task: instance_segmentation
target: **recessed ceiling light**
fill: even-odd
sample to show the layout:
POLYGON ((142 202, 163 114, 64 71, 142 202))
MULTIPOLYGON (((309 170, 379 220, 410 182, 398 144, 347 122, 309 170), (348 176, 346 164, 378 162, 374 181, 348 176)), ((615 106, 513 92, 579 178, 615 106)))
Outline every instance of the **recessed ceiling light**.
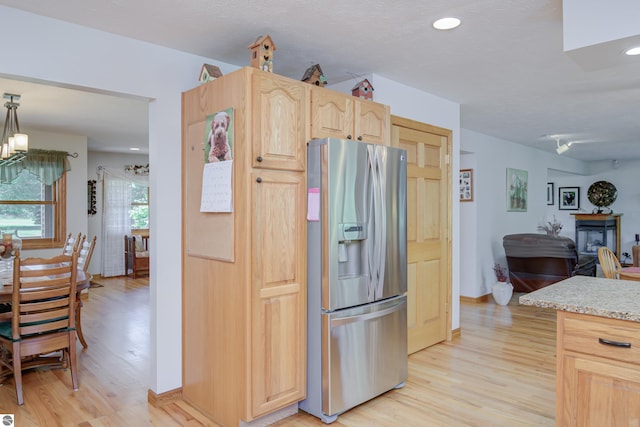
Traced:
POLYGON ((447 30, 455 28, 459 26, 461 22, 460 19, 452 17, 445 17, 447 18, 442 18, 437 20, 433 23, 433 27, 436 29, 441 30, 447 30))
POLYGON ((134 147, 129 148, 130 151, 140 151, 140 148, 134 147))
POLYGON ((628 55, 640 55, 640 47, 633 47, 635 48, 628 49, 625 53, 628 55))

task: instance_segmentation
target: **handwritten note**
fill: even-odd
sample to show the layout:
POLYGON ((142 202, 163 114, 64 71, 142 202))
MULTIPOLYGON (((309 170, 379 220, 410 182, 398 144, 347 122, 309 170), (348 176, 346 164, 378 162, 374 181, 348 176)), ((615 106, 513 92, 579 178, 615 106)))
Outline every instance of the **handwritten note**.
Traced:
POLYGON ((232 212, 233 208, 232 203, 232 173, 233 159, 228 161, 207 163, 204 165, 202 187, 201 203, 200 212, 232 212))

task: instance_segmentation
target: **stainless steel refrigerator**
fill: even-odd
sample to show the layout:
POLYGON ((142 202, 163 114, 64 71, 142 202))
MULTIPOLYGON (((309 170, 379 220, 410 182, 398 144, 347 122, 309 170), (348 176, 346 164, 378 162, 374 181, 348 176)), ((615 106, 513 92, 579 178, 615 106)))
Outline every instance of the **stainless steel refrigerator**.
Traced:
POLYGON ((408 373, 406 288, 407 276, 406 202, 406 150, 361 142, 330 138, 310 141, 308 145, 307 183, 308 187, 308 324, 307 397, 298 407, 328 423, 335 421, 339 414, 389 390, 403 386, 408 373))

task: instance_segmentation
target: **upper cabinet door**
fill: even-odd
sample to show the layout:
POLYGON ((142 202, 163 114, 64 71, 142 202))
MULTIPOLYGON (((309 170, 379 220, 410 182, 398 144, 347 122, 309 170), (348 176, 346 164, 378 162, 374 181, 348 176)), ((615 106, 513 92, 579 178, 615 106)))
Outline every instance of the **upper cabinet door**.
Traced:
POLYGON ((390 111, 388 106, 370 101, 361 99, 328 89, 311 87, 311 138, 318 138, 335 137, 345 139, 351 139, 384 145, 390 145, 390 111))
POLYGON ((388 106, 367 100, 356 100, 354 113, 355 123, 354 124, 356 139, 367 142, 385 145, 390 145, 390 110, 388 106))
POLYGON ((306 151, 306 142, 310 139, 308 131, 309 103, 309 88, 307 84, 282 77, 269 73, 254 71, 252 77, 252 86, 253 154, 252 167, 259 168, 300 171, 305 171, 306 151))
POLYGON ((311 136, 318 139, 330 137, 334 137, 344 139, 355 139, 353 123, 353 104, 356 98, 341 93, 326 89, 312 87, 311 94, 311 136))

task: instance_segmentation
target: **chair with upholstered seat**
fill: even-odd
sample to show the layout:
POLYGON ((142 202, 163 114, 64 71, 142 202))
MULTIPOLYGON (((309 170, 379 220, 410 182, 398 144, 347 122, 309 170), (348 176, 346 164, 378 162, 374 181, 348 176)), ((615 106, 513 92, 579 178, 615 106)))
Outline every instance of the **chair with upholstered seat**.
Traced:
POLYGON ((574 241, 568 237, 529 233, 507 235, 502 238, 509 272, 509 279, 516 292, 531 292, 575 275, 596 276, 596 257, 579 257, 574 241))
POLYGON ((146 240, 137 240, 136 236, 130 236, 124 235, 125 251, 125 275, 133 274, 133 279, 137 278, 138 274, 142 272, 149 273, 149 254, 148 247, 145 246, 146 240))
POLYGON ((605 278, 615 279, 619 279, 619 273, 622 267, 618 259, 614 253, 606 246, 603 246, 598 249, 598 258, 603 274, 605 278))
POLYGON ((33 367, 47 365, 70 366, 73 389, 78 390, 75 318, 74 314, 76 297, 77 253, 73 252, 71 256, 61 255, 51 258, 28 258, 21 261, 19 251, 14 260, 14 276, 12 295, 12 310, 11 321, 0 323, 0 338, 1 356, 0 361, 5 368, 12 372, 16 389, 18 405, 24 404, 22 385, 22 371, 33 367), (62 350, 62 357, 42 356, 62 350))

